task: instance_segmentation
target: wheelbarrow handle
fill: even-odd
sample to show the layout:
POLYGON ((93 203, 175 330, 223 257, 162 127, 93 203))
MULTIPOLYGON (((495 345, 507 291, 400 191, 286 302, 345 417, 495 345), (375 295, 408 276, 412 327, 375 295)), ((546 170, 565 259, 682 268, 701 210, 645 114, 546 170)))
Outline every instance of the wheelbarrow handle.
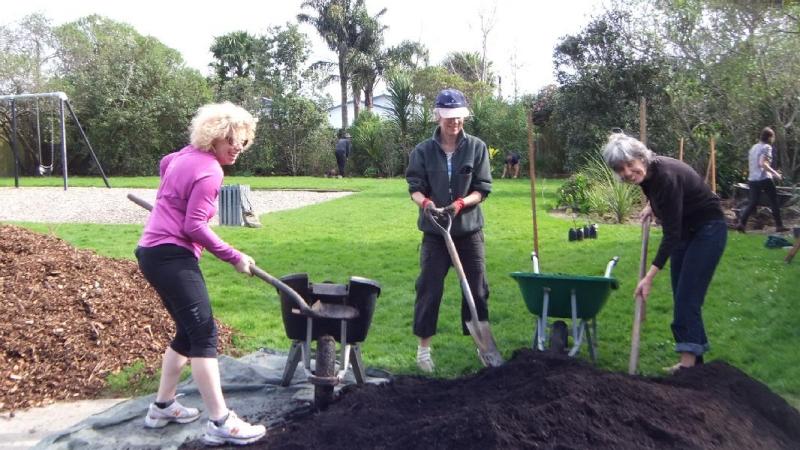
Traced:
POLYGON ((614 269, 617 264, 619 260, 619 256, 614 256, 607 264, 604 275, 604 277, 609 278, 611 275, 612 270, 614 269))

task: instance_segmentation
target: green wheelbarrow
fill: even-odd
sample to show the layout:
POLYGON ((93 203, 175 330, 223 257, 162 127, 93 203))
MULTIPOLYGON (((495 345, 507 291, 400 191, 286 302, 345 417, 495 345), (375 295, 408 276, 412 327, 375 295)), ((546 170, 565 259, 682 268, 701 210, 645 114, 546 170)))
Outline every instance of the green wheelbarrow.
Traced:
POLYGON ((597 331, 596 316, 605 304, 612 289, 618 289, 618 281, 610 275, 619 258, 615 256, 607 264, 604 276, 584 276, 554 273, 539 273, 537 256, 534 252, 533 257, 534 272, 514 272, 510 274, 517 282, 528 310, 537 317, 532 347, 541 351, 548 349, 558 352, 566 351, 568 343, 568 332, 566 323, 561 320, 554 321, 548 337, 548 322, 550 318, 571 319, 571 332, 573 345, 568 351, 569 356, 575 356, 585 340, 591 360, 596 363, 597 347, 597 331))

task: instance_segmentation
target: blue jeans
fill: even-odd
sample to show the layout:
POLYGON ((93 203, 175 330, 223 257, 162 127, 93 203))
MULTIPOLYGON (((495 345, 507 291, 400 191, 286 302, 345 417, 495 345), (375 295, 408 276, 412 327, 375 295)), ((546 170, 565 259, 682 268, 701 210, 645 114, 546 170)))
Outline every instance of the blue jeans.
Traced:
POLYGON ((671 281, 673 293, 674 315, 671 327, 676 344, 675 351, 693 353, 699 357, 710 348, 702 319, 702 308, 707 290, 724 250, 727 239, 727 227, 724 220, 714 220, 702 224, 690 232, 690 236, 679 244, 670 255, 671 265, 671 281))

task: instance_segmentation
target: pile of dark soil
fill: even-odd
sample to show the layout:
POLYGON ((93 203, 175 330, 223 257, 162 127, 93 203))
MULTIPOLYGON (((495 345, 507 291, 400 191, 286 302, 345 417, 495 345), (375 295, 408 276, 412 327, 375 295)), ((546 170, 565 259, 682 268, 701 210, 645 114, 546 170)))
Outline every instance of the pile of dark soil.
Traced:
MULTIPOLYGON (((152 374, 160 365, 161 357, 174 332, 174 326, 156 293, 141 275, 134 261, 105 258, 87 250, 78 250, 56 237, 38 234, 20 227, 0 225, 0 411, 38 406, 56 401, 94 398, 106 385, 105 376, 139 361, 144 363, 146 373, 152 374)), ((222 346, 230 347, 230 330, 218 323, 222 346)))
POLYGON ((451 380, 440 380, 417 377, 399 377, 390 385, 353 387, 325 412, 310 415, 271 429, 267 437, 252 447, 263 449, 339 449, 372 448, 411 449, 497 449, 518 448, 549 449, 800 449, 800 413, 762 384, 726 363, 717 361, 680 372, 673 376, 652 379, 602 371, 579 360, 521 349, 502 367, 483 370, 472 376, 451 380))

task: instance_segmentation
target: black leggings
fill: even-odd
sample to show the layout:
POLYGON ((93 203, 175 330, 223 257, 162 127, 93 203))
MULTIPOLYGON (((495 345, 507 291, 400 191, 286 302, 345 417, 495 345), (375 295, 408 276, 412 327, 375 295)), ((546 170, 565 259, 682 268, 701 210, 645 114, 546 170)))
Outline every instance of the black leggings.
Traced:
POLYGON ((176 334, 170 345, 175 352, 186 357, 214 358, 217 354, 218 332, 213 318, 207 289, 196 258, 192 252, 180 246, 169 244, 152 247, 138 247, 135 251, 141 272, 158 293, 163 303, 176 325, 176 334))
POLYGON ((769 201, 775 225, 778 228, 783 227, 776 187, 773 180, 770 177, 765 179, 756 181, 748 181, 749 193, 749 200, 745 208, 741 213, 739 221, 742 227, 746 227, 750 215, 756 210, 761 192, 765 192, 769 201))

